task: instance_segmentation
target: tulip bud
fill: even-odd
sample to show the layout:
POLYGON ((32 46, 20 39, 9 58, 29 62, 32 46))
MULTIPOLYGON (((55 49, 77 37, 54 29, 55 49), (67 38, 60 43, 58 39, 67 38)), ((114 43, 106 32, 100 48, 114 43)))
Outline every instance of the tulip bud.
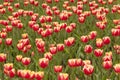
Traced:
POLYGON ((108 44, 110 43, 110 37, 103 37, 103 43, 107 45, 108 44))
POLYGON ((54 56, 49 52, 48 52, 44 54, 44 58, 47 58, 48 60, 52 60, 52 56, 54 56))
POLYGON ((89 40, 88 36, 81 36, 81 41, 85 43, 87 43, 89 40))
POLYGON ((84 74, 89 75, 91 75, 94 71, 94 66, 90 65, 84 65, 83 70, 84 74))
POLYGON ((97 58, 98 57, 102 56, 103 52, 104 51, 100 49, 96 49, 94 50, 94 54, 97 58))
POLYGON ((113 67, 115 72, 118 73, 120 73, 120 64, 115 64, 113 67))
POLYGON ((6 54, 2 53, 0 53, 0 62, 2 62, 6 61, 6 54))
POLYGON ((103 62, 103 66, 105 69, 109 69, 112 68, 112 61, 105 61, 103 62))
POLYGON ((25 58, 22 58, 22 64, 25 65, 29 65, 31 61, 31 59, 27 57, 23 57, 25 58))
POLYGON ((69 80, 69 75, 66 73, 59 73, 58 78, 58 80, 69 80))
POLYGON ((46 68, 48 66, 49 62, 49 60, 45 58, 41 58, 40 60, 39 58, 39 66, 42 68, 46 68))
POLYGON ((54 66, 54 72, 62 72, 62 66, 54 66))
POLYGON ((91 53, 93 49, 91 45, 86 45, 84 49, 84 52, 87 53, 91 53))
POLYGON ((17 55, 16 58, 16 60, 20 62, 22 60, 23 56, 21 55, 17 55))
POLYGON ((96 40, 96 46, 99 48, 103 47, 104 44, 102 39, 98 38, 96 40))
POLYGON ((6 44, 7 45, 11 45, 12 43, 12 38, 7 38, 5 42, 6 44))

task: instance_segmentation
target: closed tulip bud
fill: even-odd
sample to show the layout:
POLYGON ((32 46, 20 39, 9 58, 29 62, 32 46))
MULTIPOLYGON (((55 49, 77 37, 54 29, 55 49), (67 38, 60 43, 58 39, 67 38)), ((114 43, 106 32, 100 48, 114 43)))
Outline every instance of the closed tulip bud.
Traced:
POLYGON ((44 54, 44 58, 47 58, 48 60, 52 60, 52 56, 54 56, 49 52, 48 52, 44 54))
POLYGON ((118 73, 119 75, 120 71, 120 64, 116 64, 113 66, 115 73, 118 73))
POLYGON ((103 68, 108 69, 112 68, 112 61, 104 61, 103 64, 103 68))
POLYGON ((35 77, 35 73, 36 72, 32 71, 30 73, 30 79, 34 79, 35 77))
POLYGON ((22 50, 24 48, 24 44, 22 43, 18 43, 17 46, 18 50, 22 50))
POLYGON ((8 32, 12 31, 13 27, 9 25, 8 26, 7 24, 6 29, 8 32))
POLYGON ((54 32, 60 32, 61 28, 59 27, 54 27, 54 32))
POLYGON ((91 75, 94 71, 94 66, 90 65, 84 65, 83 70, 84 74, 89 75, 91 75))
POLYGON ((48 16, 52 16, 53 12, 51 9, 46 9, 46 13, 48 16))
POLYGON ((35 78, 38 80, 42 80, 44 77, 44 72, 40 71, 35 73, 35 78))
POLYGON ((17 27, 20 29, 23 28, 23 23, 17 23, 17 27))
POLYGON ((38 31, 39 29, 39 24, 34 24, 32 27, 34 31, 38 31))
POLYGON ((6 61, 6 54, 2 53, 0 53, 0 62, 2 62, 6 61))
POLYGON ((24 39, 28 38, 28 34, 27 33, 23 33, 25 34, 22 34, 22 39, 24 39))
POLYGON ((91 65, 93 63, 89 60, 84 60, 82 65, 84 66, 85 65, 91 65))
POLYGON ((35 6, 38 6, 39 4, 38 0, 37 2, 36 0, 34 3, 35 6))
POLYGON ((23 65, 27 65, 26 66, 30 64, 31 60, 30 58, 26 57, 22 58, 22 61, 21 61, 23 65))
POLYGON ((7 46, 8 45, 12 45, 12 38, 7 38, 5 42, 7 46))
POLYGON ((40 23, 45 23, 46 21, 46 17, 45 16, 41 16, 39 19, 40 23))
POLYGON ((32 27, 32 26, 37 22, 33 21, 29 21, 28 24, 31 29, 32 27))
POLYGON ((11 69, 8 73, 8 75, 11 79, 12 78, 14 77, 16 73, 15 69, 11 69))
POLYGON ((65 45, 63 44, 57 44, 57 50, 59 51, 63 51, 65 47, 65 45))
POLYGON ((37 20, 37 16, 33 15, 31 17, 31 21, 36 21, 37 20))
POLYGON ((73 29, 76 28, 76 23, 71 23, 70 25, 73 29))
POLYGON ((40 60, 39 58, 39 66, 42 68, 46 68, 48 66, 49 62, 49 60, 45 58, 41 58, 40 60))
POLYGON ((70 37, 66 40, 64 40, 65 45, 68 46, 72 46, 75 42, 75 38, 74 37, 70 37))
POLYGON ((47 22, 51 22, 52 21, 52 17, 51 16, 47 16, 46 19, 47 22))
POLYGON ((80 23, 84 23, 85 21, 85 17, 79 17, 78 20, 80 23))
POLYGON ((102 56, 103 52, 103 50, 101 49, 96 49, 94 50, 94 54, 97 58, 98 57, 102 56))
POLYGON ((99 48, 103 47, 104 44, 102 39, 101 38, 97 38, 96 41, 96 46, 99 48))
POLYGON ((120 34, 120 29, 111 29, 112 36, 119 36, 120 34))
POLYGON ((60 10, 55 10, 54 13, 55 15, 59 15, 60 14, 60 10))
POLYGON ((58 78, 58 80, 69 80, 69 75, 66 73, 59 73, 58 78))
POLYGON ((86 45, 84 49, 84 52, 87 53, 91 53, 93 49, 91 45, 86 45))
POLYGON ((89 40, 88 36, 81 36, 80 40, 85 43, 87 43, 89 40))
POLYGON ((67 33, 69 33, 73 31, 73 27, 69 26, 68 25, 65 29, 67 33))
POLYGON ((57 52, 57 47, 50 47, 50 49, 49 49, 51 54, 56 54, 57 52))
POLYGON ((110 41, 110 37, 106 36, 107 37, 103 37, 103 43, 107 45, 108 44, 109 44, 111 40, 110 41))
POLYGON ((108 0, 108 3, 111 4, 112 4, 114 0, 108 0))
POLYGON ((17 55, 16 58, 17 61, 21 62, 21 61, 23 57, 22 55, 17 55))
POLYGON ((76 60, 77 59, 69 59, 68 61, 68 65, 71 67, 75 67, 76 65, 75 66, 76 60))
POLYGON ((20 4, 18 3, 16 3, 14 4, 15 8, 19 8, 20 6, 20 4))
POLYGON ((97 32, 95 31, 91 31, 93 32, 90 32, 88 36, 89 36, 89 39, 95 39, 97 35, 97 32))
POLYGON ((7 33, 5 32, 1 32, 0 35, 0 37, 5 39, 7 35, 7 33))
POLYGON ((9 72, 12 68, 13 70, 13 63, 8 63, 4 64, 4 69, 8 70, 9 72))
POLYGON ((54 72, 62 72, 62 66, 54 66, 54 72))
POLYGON ((36 41, 36 45, 38 48, 42 48, 45 47, 45 42, 43 41, 38 41, 37 43, 36 41))

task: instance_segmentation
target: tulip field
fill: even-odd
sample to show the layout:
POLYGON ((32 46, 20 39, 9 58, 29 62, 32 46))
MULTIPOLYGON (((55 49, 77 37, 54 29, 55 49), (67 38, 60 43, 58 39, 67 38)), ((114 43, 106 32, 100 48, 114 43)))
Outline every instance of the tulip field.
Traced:
POLYGON ((120 0, 0 0, 0 80, 120 80, 120 0))

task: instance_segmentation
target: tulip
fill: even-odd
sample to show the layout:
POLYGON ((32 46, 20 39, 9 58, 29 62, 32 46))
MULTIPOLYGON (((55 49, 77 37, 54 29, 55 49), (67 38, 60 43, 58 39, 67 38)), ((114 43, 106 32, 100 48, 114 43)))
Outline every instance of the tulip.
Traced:
POLYGON ((91 39, 95 39, 97 35, 97 32, 95 31, 91 31, 88 36, 90 40, 91 39))
POLYGON ((58 80, 69 80, 69 75, 66 73, 59 73, 58 78, 58 80))
POLYGON ((6 29, 8 32, 12 31, 13 27, 9 25, 8 26, 7 24, 6 29))
POLYGON ((2 53, 0 53, 0 62, 2 62, 6 61, 6 54, 2 53))
POLYGON ((111 40, 110 41, 110 37, 106 36, 107 37, 103 37, 103 43, 107 45, 108 44, 109 44, 111 40))
POLYGON ((65 45, 63 44, 57 44, 57 50, 59 51, 63 51, 65 47, 65 45))
POLYGON ((44 55, 44 58, 47 58, 48 60, 52 60, 52 56, 53 56, 50 52, 46 52, 44 55))
POLYGON ((84 49, 84 52, 87 53, 91 53, 93 49, 91 45, 86 45, 84 49))
POLYGON ((35 78, 38 80, 42 80, 44 77, 44 72, 40 71, 35 73, 35 78))
POLYGON ((75 38, 74 37, 70 37, 66 40, 64 40, 65 45, 68 46, 72 46, 75 42, 75 38))
POLYGON ((103 47, 104 44, 102 39, 101 38, 97 38, 96 41, 96 46, 99 48, 103 47))
POLYGON ((112 61, 104 61, 103 64, 102 64, 105 69, 109 69, 112 68, 112 61))
POLYGON ((115 73, 120 73, 120 64, 116 64, 113 66, 115 73))
POLYGON ((26 66, 30 64, 31 60, 30 58, 26 57, 22 58, 22 61, 21 61, 23 65, 27 65, 26 66))
POLYGON ((49 60, 45 58, 40 58, 39 61, 39 66, 42 68, 46 68, 48 66, 49 62, 49 60))
POLYGON ((22 60, 23 56, 21 55, 17 55, 16 58, 16 60, 20 62, 22 60))
POLYGON ((98 57, 102 56, 103 52, 104 51, 100 49, 96 49, 94 50, 94 54, 97 58, 98 57))
POLYGON ((12 38, 7 38, 5 42, 7 46, 8 45, 12 45, 12 38))
POLYGON ((83 70, 84 74, 89 75, 91 75, 94 71, 94 66, 90 65, 84 65, 83 70))
POLYGON ((54 72, 62 72, 62 66, 54 66, 54 72))
POLYGON ((5 64, 4 65, 4 69, 10 71, 12 68, 13 70, 13 63, 7 63, 5 64))
POLYGON ((8 73, 8 75, 11 79, 12 78, 14 77, 16 73, 15 69, 11 69, 8 73))
POLYGON ((81 36, 81 39, 80 40, 85 43, 87 43, 89 40, 88 36, 81 36))

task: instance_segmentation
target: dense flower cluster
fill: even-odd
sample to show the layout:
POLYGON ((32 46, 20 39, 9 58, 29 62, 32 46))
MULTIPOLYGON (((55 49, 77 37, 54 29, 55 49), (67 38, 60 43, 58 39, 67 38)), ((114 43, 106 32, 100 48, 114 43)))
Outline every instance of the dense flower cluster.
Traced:
POLYGON ((0 53, 0 80, 58 80, 114 80, 120 80, 120 43, 119 39, 120 35, 120 21, 119 17, 120 13, 120 9, 119 0, 1 0, 0 5, 0 53))

